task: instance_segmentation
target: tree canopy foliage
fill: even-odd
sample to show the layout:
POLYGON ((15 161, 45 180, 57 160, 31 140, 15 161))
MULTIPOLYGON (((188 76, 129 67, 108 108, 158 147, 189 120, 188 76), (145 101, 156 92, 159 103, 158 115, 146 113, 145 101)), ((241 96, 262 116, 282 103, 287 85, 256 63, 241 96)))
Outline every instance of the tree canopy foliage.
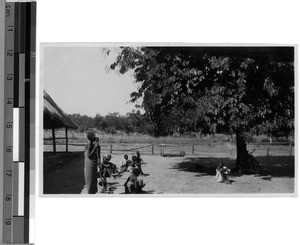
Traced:
POLYGON ((204 52, 205 48, 189 47, 122 47, 119 55, 110 68, 123 74, 130 70, 134 71, 135 81, 140 85, 137 91, 132 92, 131 97, 132 103, 142 98, 142 107, 145 111, 145 116, 152 123, 155 136, 169 135, 175 132, 191 132, 200 131, 206 133, 237 133, 238 162, 240 153, 246 156, 246 139, 253 134, 266 134, 280 136, 288 135, 294 128, 294 65, 293 60, 274 55, 279 52, 288 53, 288 57, 293 57, 293 50, 279 47, 267 52, 262 48, 249 52, 239 52, 235 48, 233 53, 227 48, 225 53, 223 48, 214 47, 212 52, 204 52))
POLYGON ((138 48, 124 47, 115 62, 111 65, 111 69, 116 69, 122 74, 133 68, 136 82, 141 84, 139 89, 131 94, 131 101, 134 102, 143 97, 142 106, 145 110, 147 116, 154 125, 156 135, 166 135, 178 131, 192 131, 196 129, 211 133, 222 132, 235 132, 239 128, 250 134, 258 134, 263 133, 281 135, 287 134, 293 129, 294 109, 294 69, 293 62, 283 62, 268 60, 263 57, 251 58, 236 56, 221 56, 205 54, 200 55, 191 48, 180 49, 165 47, 144 47, 138 48))

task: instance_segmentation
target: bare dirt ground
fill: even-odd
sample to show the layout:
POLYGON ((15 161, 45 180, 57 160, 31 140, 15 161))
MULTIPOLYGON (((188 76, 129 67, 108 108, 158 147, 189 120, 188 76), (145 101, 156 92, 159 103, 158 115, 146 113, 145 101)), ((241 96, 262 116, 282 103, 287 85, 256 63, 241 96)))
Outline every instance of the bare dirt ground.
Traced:
MULTIPOLYGON (((226 166, 233 168, 235 164, 234 158, 188 156, 184 157, 162 157, 158 155, 144 155, 143 158, 147 164, 143 165, 143 171, 150 176, 140 177, 147 183, 144 188, 145 194, 257 194, 294 193, 294 156, 261 156, 256 158, 262 165, 264 173, 272 176, 271 180, 265 180, 260 177, 254 177, 254 175, 230 176, 231 184, 217 183, 215 180, 215 168, 220 161, 224 162, 226 166)), ((71 153, 62 153, 54 156, 50 153, 44 153, 44 194, 86 194, 84 175, 83 171, 84 167, 84 160, 82 152, 75 152, 71 153)), ((108 178, 108 185, 112 194, 124 194, 124 183, 130 173, 124 173, 121 177, 113 178, 108 178)), ((112 162, 118 165, 123 155, 113 155, 112 162)), ((99 186, 99 194, 95 194, 103 196, 108 194, 100 194, 101 186, 99 186)))

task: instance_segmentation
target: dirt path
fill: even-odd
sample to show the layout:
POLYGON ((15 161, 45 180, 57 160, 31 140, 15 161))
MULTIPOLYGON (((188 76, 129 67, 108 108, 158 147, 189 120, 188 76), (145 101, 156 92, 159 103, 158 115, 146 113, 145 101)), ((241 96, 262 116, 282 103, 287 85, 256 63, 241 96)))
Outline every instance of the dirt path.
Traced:
MULTIPOLYGON (((216 183, 214 176, 215 174, 215 168, 219 161, 223 161, 228 166, 232 168, 234 165, 234 159, 224 158, 172 157, 151 156, 143 156, 144 161, 149 164, 143 165, 143 171, 151 175, 144 177, 140 177, 147 183, 144 189, 147 194, 231 194, 241 193, 243 194, 252 193, 292 193, 294 190, 294 157, 265 157, 257 158, 263 165, 264 171, 272 176, 271 180, 264 180, 258 177, 251 175, 244 175, 240 177, 231 177, 232 183, 229 185, 221 183, 216 183)), ((62 193, 67 194, 71 193, 75 194, 79 193, 86 194, 86 190, 84 187, 83 164, 84 160, 81 153, 71 160, 65 162, 63 167, 52 169, 45 174, 45 193, 62 193)), ((124 173, 121 177, 115 178, 108 178, 108 184, 114 194, 124 193, 124 183, 130 173, 124 173)), ((112 161, 118 165, 122 157, 121 155, 114 155, 112 161)), ((99 187, 99 195, 105 195, 100 193, 101 187, 99 187)))

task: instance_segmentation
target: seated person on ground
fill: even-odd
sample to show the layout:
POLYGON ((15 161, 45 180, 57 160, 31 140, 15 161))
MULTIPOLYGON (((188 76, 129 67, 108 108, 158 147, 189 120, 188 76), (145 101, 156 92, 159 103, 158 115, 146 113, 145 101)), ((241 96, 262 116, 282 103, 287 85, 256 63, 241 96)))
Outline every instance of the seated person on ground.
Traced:
POLYGON ((144 165, 144 162, 141 157, 140 154, 140 153, 138 150, 136 153, 136 164, 139 170, 141 175, 143 176, 147 176, 150 174, 147 174, 143 173, 141 166, 143 163, 144 165))
POLYGON ((121 160, 120 164, 120 168, 121 167, 127 166, 128 168, 128 162, 127 164, 128 159, 128 155, 126 153, 121 160))
POLYGON ((137 178, 138 177, 140 173, 138 169, 136 168, 135 168, 127 179, 125 183, 124 182, 125 189, 125 193, 139 193, 141 192, 143 187, 146 185, 141 178, 139 181, 137 178), (129 181, 129 188, 127 185, 129 181))
POLYGON ((130 159, 129 161, 128 159, 128 155, 125 154, 123 159, 121 160, 120 167, 116 175, 115 173, 113 176, 116 177, 120 176, 123 173, 128 171, 128 168, 131 163, 130 159))
POLYGON ((110 166, 107 161, 107 159, 108 158, 104 157, 103 158, 102 164, 101 162, 99 168, 99 172, 100 178, 101 180, 99 184, 101 184, 103 187, 103 191, 106 191, 107 186, 107 182, 106 177, 109 177, 110 175, 110 166))
POLYGON ((131 174, 133 170, 133 169, 137 169, 138 168, 136 164, 137 164, 136 156, 134 154, 132 157, 132 161, 129 161, 128 164, 128 170, 131 174))
POLYGON ((142 159, 139 151, 136 151, 137 162, 141 163, 139 164, 144 164, 144 163, 143 159, 142 159))
POLYGON ((112 174, 114 166, 108 161, 107 157, 103 157, 103 160, 101 164, 100 163, 101 175, 106 177, 110 177, 111 173, 112 174))
POLYGON ((128 155, 126 153, 121 161, 120 166, 121 164, 119 172, 121 173, 126 172, 129 166, 129 164, 132 162, 128 159, 128 155))
POLYGON ((217 182, 221 183, 225 182, 227 184, 231 183, 229 181, 230 169, 225 166, 224 165, 221 161, 216 169, 216 175, 215 177, 217 182))
POLYGON ((118 173, 117 167, 115 163, 114 165, 111 161, 112 156, 110 155, 111 154, 107 155, 107 163, 110 165, 111 173, 114 174, 118 173))

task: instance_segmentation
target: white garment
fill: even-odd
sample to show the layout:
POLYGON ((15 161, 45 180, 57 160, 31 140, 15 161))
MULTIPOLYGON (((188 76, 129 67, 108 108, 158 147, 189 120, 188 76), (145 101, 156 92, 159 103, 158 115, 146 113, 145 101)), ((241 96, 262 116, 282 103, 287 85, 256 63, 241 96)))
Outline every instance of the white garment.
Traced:
POLYGON ((120 160, 120 165, 117 167, 119 168, 123 166, 124 165, 126 165, 127 160, 124 159, 126 158, 122 158, 121 162, 120 160))
POLYGON ((215 179, 216 177, 216 182, 221 183, 225 182, 224 181, 223 177, 221 173, 217 168, 216 170, 216 174, 215 179))

